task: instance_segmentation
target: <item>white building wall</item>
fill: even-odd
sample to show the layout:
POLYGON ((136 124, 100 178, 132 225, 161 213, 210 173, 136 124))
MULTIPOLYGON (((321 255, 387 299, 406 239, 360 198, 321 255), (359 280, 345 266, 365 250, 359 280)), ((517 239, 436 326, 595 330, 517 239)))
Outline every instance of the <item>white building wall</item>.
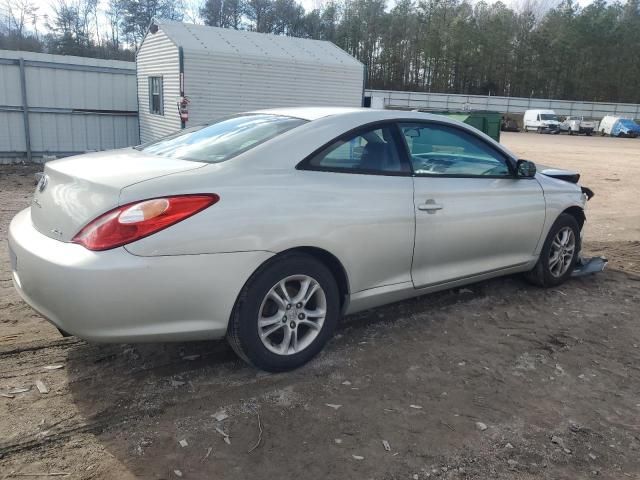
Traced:
POLYGON ((33 161, 41 161, 44 155, 57 157, 94 150, 100 150, 124 147, 138 144, 137 99, 135 92, 135 63, 129 62, 93 59, 80 57, 0 50, 0 164, 27 160, 27 142, 25 133, 19 58, 24 60, 27 107, 30 132, 30 145, 33 161))
POLYGON ((137 70, 137 81, 139 108, 140 138, 142 143, 167 135, 179 129, 181 125, 177 108, 177 102, 180 94, 179 75, 179 49, 167 36, 163 31, 159 30, 154 34, 148 33, 138 52, 136 60, 137 70), (149 89, 148 80, 149 76, 163 76, 163 114, 159 115, 150 113, 149 104, 149 89))
POLYGON ((321 65, 280 60, 216 54, 211 54, 189 50, 184 50, 184 71, 185 93, 190 99, 188 125, 193 125, 238 112, 266 108, 294 106, 335 106, 356 107, 361 106, 363 86, 363 69, 361 65, 345 67, 338 65, 321 65))

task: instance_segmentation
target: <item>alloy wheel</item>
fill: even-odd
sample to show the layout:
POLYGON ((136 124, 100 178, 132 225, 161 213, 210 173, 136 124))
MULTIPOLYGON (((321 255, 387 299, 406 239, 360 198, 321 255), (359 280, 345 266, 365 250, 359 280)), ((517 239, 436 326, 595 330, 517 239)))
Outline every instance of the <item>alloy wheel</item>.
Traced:
POLYGON ((259 309, 258 328, 259 337, 266 348, 273 353, 280 355, 291 355, 301 352, 311 344, 319 334, 325 321, 327 309, 327 300, 325 292, 315 279, 307 275, 293 275, 285 278, 274 285, 265 296, 259 309))
POLYGON ((557 278, 562 276, 566 273, 572 262, 574 256, 576 245, 576 240, 574 232, 570 227, 567 226, 560 229, 555 236, 552 242, 549 254, 549 270, 552 275, 557 278))

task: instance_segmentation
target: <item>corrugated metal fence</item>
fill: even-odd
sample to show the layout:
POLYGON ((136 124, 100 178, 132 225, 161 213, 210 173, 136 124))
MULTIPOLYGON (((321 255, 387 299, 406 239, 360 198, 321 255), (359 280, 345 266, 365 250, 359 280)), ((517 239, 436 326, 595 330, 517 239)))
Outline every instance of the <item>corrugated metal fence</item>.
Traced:
POLYGON ((446 110, 451 111, 471 111, 486 110, 504 113, 521 114, 530 109, 553 109, 557 115, 570 116, 582 116, 599 120, 606 115, 616 115, 636 119, 640 118, 640 104, 629 104, 590 102, 529 98, 469 95, 377 90, 366 90, 365 96, 371 96, 371 108, 393 108, 420 109, 438 111, 446 110))
POLYGON ((139 144, 138 111, 136 93, 136 71, 134 62, 103 60, 78 57, 0 50, 0 163, 42 161, 45 156, 61 157, 88 151, 111 149, 139 144))

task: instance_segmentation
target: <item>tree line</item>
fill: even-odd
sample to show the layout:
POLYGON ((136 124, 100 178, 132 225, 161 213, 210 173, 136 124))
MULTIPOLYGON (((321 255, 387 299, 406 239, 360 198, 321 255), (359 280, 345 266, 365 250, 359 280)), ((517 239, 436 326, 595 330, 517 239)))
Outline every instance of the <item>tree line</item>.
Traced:
POLYGON ((207 0, 200 5, 184 0, 108 0, 106 11, 100 10, 98 0, 57 0, 51 17, 46 20, 47 31, 43 34, 33 27, 37 10, 29 0, 7 0, 0 12, 0 47, 105 58, 132 59, 153 17, 159 17, 221 27, 332 41, 367 66, 367 88, 600 101, 640 103, 640 0, 614 1, 597 0, 583 8, 570 0, 552 5, 553 0, 518 0, 509 6, 499 1, 493 4, 463 0, 398 0, 391 4, 386 0, 330 0, 318 8, 306 11, 294 0, 207 0))

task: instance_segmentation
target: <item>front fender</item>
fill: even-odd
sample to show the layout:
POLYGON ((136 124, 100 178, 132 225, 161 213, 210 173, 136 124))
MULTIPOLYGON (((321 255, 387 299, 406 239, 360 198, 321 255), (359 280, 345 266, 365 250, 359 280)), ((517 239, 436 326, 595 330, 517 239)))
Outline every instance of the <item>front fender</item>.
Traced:
POLYGON ((537 174, 536 177, 542 187, 545 200, 545 220, 540 241, 536 249, 536 254, 540 253, 551 227, 560 214, 570 209, 579 209, 584 212, 588 195, 582 192, 582 187, 577 184, 568 182, 541 174, 537 174))

